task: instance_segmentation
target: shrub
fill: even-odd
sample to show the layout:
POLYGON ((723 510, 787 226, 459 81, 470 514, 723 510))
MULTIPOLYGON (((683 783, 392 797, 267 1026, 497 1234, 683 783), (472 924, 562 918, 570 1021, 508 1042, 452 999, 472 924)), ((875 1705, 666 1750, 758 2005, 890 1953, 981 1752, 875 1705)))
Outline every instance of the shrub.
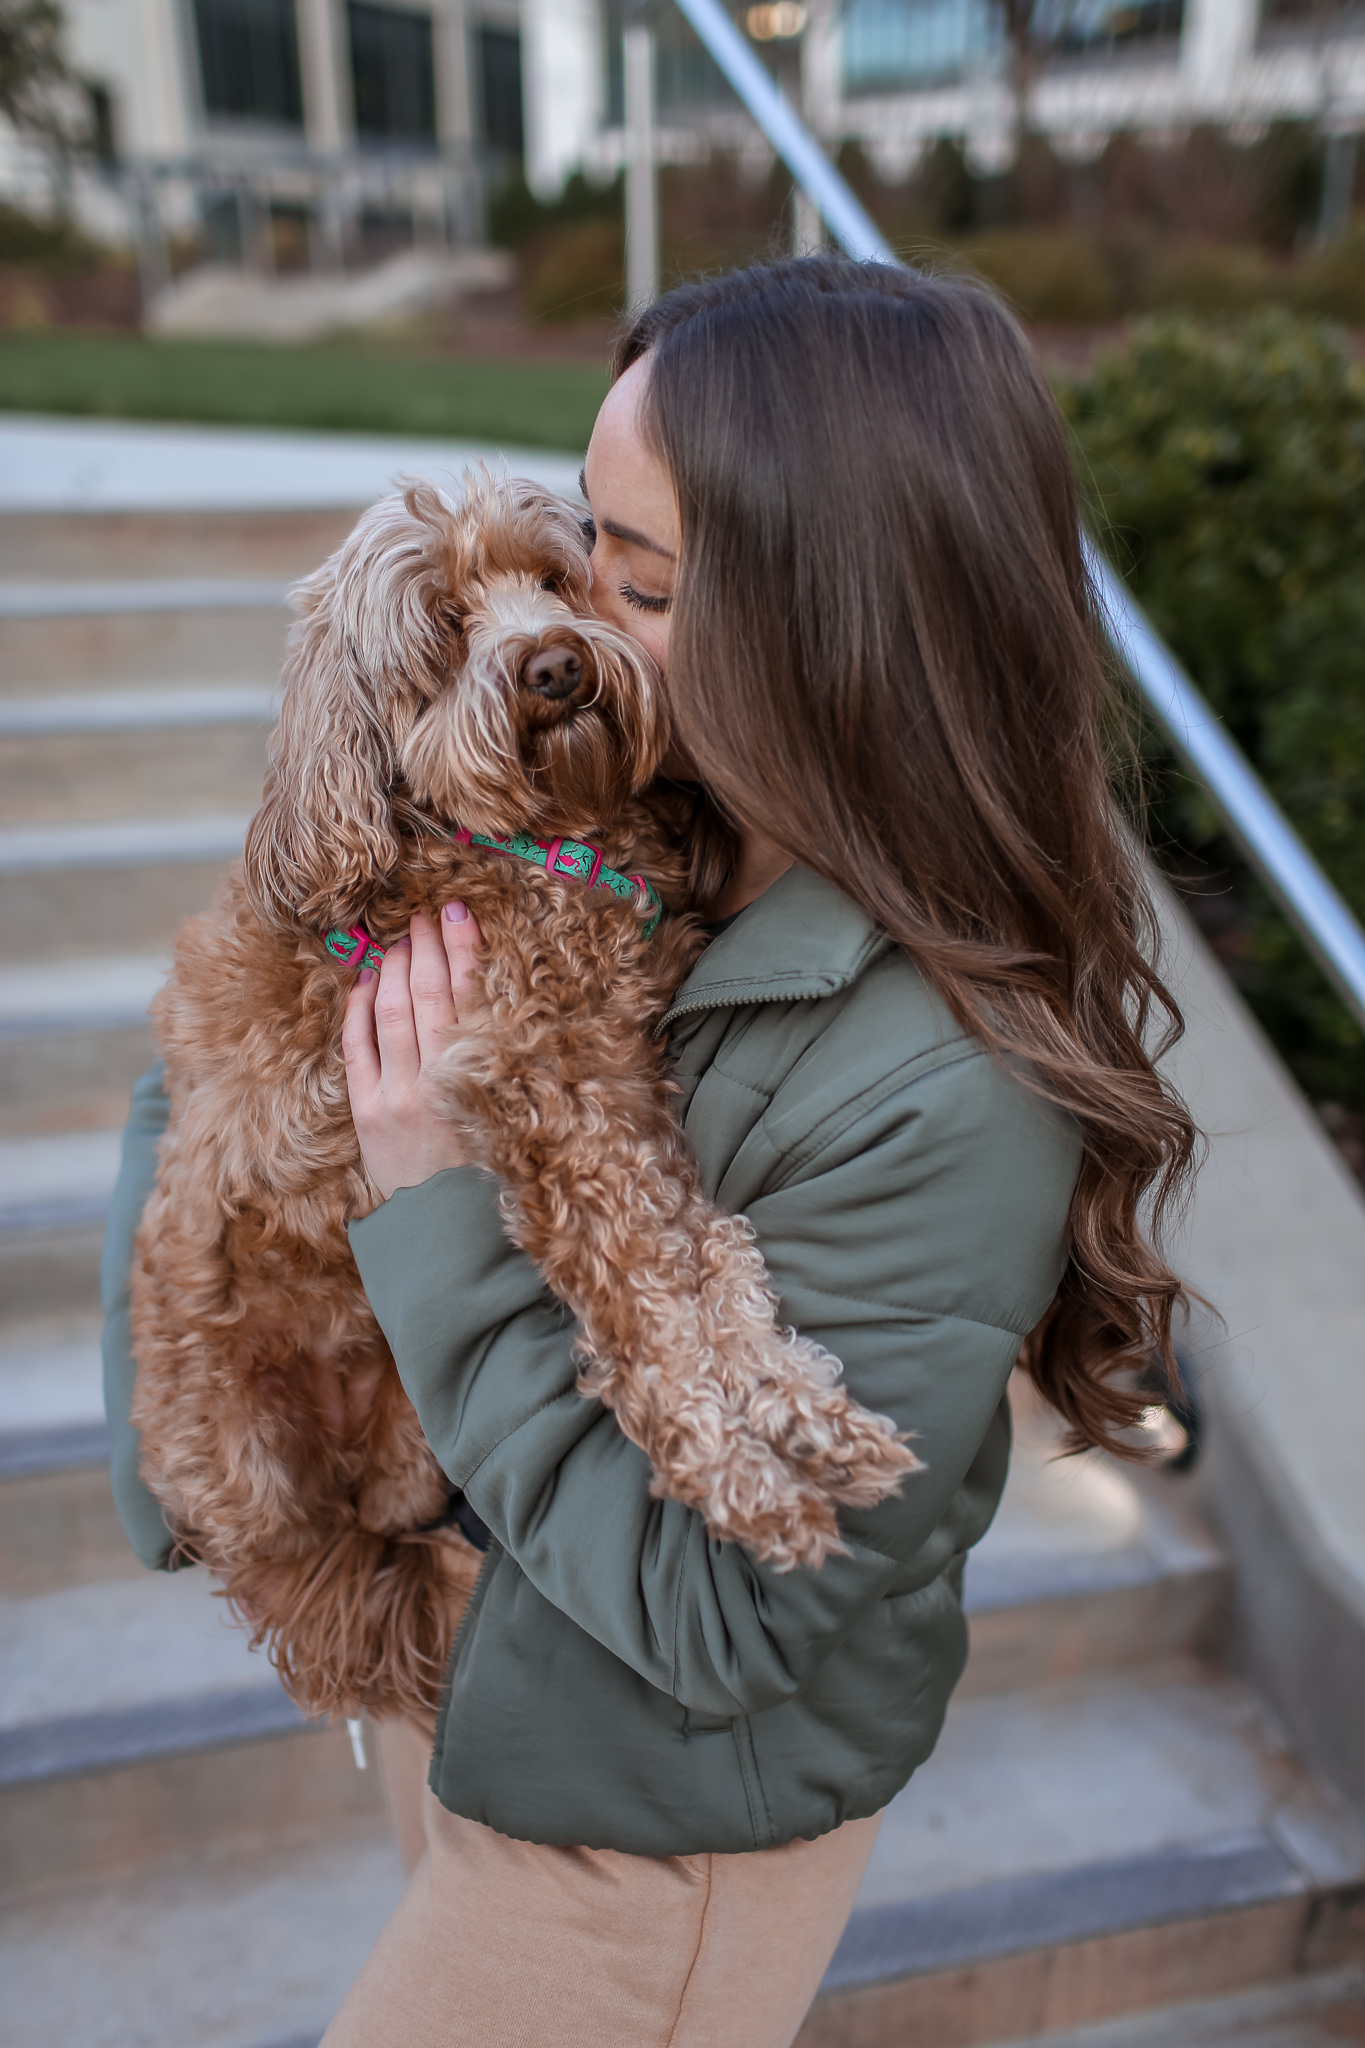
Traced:
POLYGON ((58 273, 90 271, 109 261, 110 251, 87 236, 68 220, 39 218, 12 206, 0 203, 0 265, 32 267, 58 273))
POLYGON ((962 254, 979 273, 998 287, 1028 320, 1065 323, 1093 323, 1114 319, 1123 309, 1117 278, 1092 238, 1072 229, 1018 229, 974 236, 962 244, 962 254))
MULTIPOLYGON (((1365 421, 1365 374, 1342 331, 1272 310, 1235 326, 1169 317, 1138 325, 1123 350, 1101 353, 1090 376, 1063 388, 1098 531, 1158 629, 1167 638, 1357 915, 1365 915, 1365 421)), ((1233 963, 1245 992, 1310 1095, 1365 1110, 1361 1035, 1258 885, 1238 882, 1241 959, 1233 963)), ((1154 824, 1178 861, 1182 848, 1224 873, 1232 863, 1217 817, 1153 735, 1146 743, 1154 774, 1154 824)))
POLYGON ((1355 325, 1365 325, 1365 220, 1357 217, 1350 234, 1337 246, 1306 258, 1299 268, 1294 285, 1295 301, 1303 310, 1355 325))
POLYGON ((530 317, 557 324, 573 324, 584 320, 601 319, 619 310, 623 296, 624 236, 620 219, 586 219, 525 244, 522 254, 524 302, 530 317))

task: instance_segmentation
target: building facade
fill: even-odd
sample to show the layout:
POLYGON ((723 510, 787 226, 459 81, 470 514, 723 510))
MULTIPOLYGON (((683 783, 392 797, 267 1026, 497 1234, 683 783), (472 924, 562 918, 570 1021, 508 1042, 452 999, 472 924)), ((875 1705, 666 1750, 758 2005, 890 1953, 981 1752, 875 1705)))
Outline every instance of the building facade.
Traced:
MULTIPOLYGON (((204 230, 227 257, 275 261, 279 220, 294 217, 312 263, 344 261, 357 221, 406 218, 413 232, 460 240, 477 236, 483 194, 519 163, 540 195, 553 196, 574 170, 609 179, 623 162, 619 0, 66 0, 71 58, 89 93, 102 166, 77 170, 75 198, 85 224, 114 238, 204 230)), ((793 0, 742 9, 739 17, 828 147, 855 139, 887 178, 903 177, 935 138, 958 138, 975 168, 989 173, 1009 163, 1026 93, 1029 122, 1075 162, 1097 154, 1117 129, 1157 138, 1208 122, 1251 136, 1276 119, 1303 119, 1341 138, 1365 128, 1365 0, 937 0, 793 0), (1027 35, 1011 43, 1004 24, 1027 13, 1027 35)), ((765 162, 765 145, 674 6, 655 6, 657 146, 663 161, 690 161, 720 146, 765 162)), ((12 197, 40 201, 52 173, 39 152, 0 132, 0 184, 12 197)))

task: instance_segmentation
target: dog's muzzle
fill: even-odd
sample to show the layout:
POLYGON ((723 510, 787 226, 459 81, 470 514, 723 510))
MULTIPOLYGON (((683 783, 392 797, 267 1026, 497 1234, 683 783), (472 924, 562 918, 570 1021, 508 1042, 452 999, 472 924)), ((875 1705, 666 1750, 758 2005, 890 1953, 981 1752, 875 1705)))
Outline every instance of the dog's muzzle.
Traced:
POLYGON ((527 708, 538 714, 537 723, 549 715, 577 712, 596 700, 600 685, 598 666, 590 644, 579 637, 556 637, 533 646, 517 664, 516 679, 527 708))
POLYGON ((583 690, 588 677, 583 657, 575 645, 557 644, 539 649, 525 659, 520 671, 519 680, 523 686, 549 702, 563 702, 583 690))

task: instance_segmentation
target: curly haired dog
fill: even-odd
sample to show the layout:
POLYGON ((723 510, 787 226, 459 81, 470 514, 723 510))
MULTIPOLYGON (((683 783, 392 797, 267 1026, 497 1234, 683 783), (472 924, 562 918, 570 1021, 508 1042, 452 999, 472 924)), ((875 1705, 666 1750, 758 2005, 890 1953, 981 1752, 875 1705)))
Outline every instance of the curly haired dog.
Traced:
POLYGON ((405 934, 411 913, 463 897, 484 933, 485 986, 439 1065, 437 1112, 459 1120, 473 1159, 501 1180, 504 1223, 578 1320, 582 1393, 602 1399, 652 1463, 654 1491, 700 1509, 712 1531, 782 1565, 817 1564, 839 1544, 833 1503, 873 1504, 916 1464, 908 1448, 838 1386, 836 1361, 779 1324, 750 1228, 707 1203, 671 1105, 656 1026, 701 943, 695 920, 672 916, 651 936, 643 900, 651 890, 680 907, 689 889, 685 838, 663 792, 649 790, 668 738, 657 676, 634 643, 590 614, 586 541, 572 508, 535 487, 478 476, 458 506, 427 485, 376 505, 334 557, 300 587, 265 795, 241 864, 212 908, 186 925, 156 1014, 172 1111, 156 1184, 137 1239, 133 1288, 135 1403, 145 1473, 185 1554, 205 1560, 309 1711, 431 1716, 457 1616, 480 1559, 448 1519, 451 1487, 424 1440, 351 1260, 345 1225, 378 1203, 356 1143, 338 1042, 353 960, 405 934), (544 866, 475 843, 510 833, 537 833, 544 866))

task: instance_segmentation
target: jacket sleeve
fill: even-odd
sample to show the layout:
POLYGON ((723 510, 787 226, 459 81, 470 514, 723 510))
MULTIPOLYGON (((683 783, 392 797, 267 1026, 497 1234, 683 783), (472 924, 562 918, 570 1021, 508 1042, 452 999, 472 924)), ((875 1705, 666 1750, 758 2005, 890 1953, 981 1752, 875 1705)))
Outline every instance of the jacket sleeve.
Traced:
POLYGON ((697 1513, 651 1497, 648 1462, 599 1404, 576 1393, 573 1321, 502 1230, 495 1184, 475 1169, 453 1169, 394 1197, 350 1230, 363 1281, 435 1456, 535 1588, 617 1656, 692 1711, 729 1715, 763 1710, 797 1693, 878 1597, 931 1582, 986 1526, 969 1477, 1025 1333, 1045 1308, 1062 1273, 1065 1218, 1076 1165, 1075 1139, 1013 1100, 1025 1092, 979 1055, 909 1079, 790 1145, 747 1210, 781 1299, 783 1316, 841 1358, 851 1392, 913 1434, 924 1467, 878 1508, 840 1516, 848 1554, 784 1574, 709 1536, 697 1513))
POLYGON ((140 1439, 129 1418, 136 1368, 131 1346, 129 1290, 133 1245, 143 1210, 156 1182, 158 1147, 169 1117, 169 1103, 162 1085, 163 1068, 159 1063, 135 1083, 104 1240, 101 1267, 101 1290, 104 1319, 102 1346, 105 1409, 111 1437, 111 1482, 117 1514, 139 1560, 150 1569, 167 1569, 172 1545, 159 1504, 140 1478, 140 1439))

